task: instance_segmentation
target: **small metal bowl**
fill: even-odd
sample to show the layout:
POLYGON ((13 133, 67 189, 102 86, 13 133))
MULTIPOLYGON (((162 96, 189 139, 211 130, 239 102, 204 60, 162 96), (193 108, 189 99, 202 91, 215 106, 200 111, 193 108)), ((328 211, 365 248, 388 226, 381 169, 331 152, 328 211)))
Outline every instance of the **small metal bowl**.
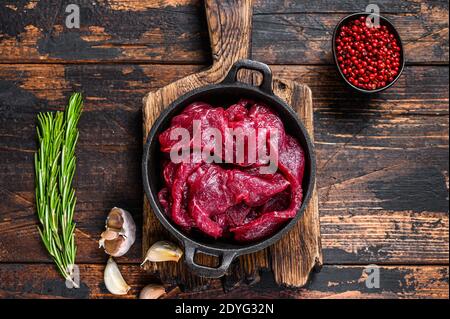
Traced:
POLYGON ((405 65, 404 52, 403 45, 399 34, 392 23, 386 18, 380 15, 372 13, 361 12, 349 15, 340 20, 336 26, 333 33, 332 42, 332 48, 334 61, 337 69, 340 75, 347 85, 353 89, 359 92, 367 94, 376 93, 385 90, 390 87, 398 80, 402 73, 405 65), (336 45, 335 41, 338 33, 340 29, 343 25, 346 25, 349 21, 354 20, 363 16, 370 16, 368 15, 378 16, 380 19, 380 24, 387 26, 389 30, 395 37, 397 41, 400 48, 400 64, 399 71, 393 81, 389 83, 385 86, 377 89, 372 90, 368 90, 357 87, 348 81, 341 69, 337 60, 336 45))

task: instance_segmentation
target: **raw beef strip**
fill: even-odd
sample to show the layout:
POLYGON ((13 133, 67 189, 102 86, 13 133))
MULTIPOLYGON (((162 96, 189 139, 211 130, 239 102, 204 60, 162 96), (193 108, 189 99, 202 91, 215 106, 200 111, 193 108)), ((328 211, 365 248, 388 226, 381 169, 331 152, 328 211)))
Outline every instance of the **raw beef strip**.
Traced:
POLYGON ((225 112, 230 123, 231 122, 238 122, 243 120, 247 117, 248 111, 247 106, 251 105, 253 103, 249 100, 245 99, 241 99, 239 102, 227 108, 225 112))
POLYGON ((229 229, 234 233, 234 239, 238 241, 254 241, 259 240, 273 233, 283 225, 288 220, 295 216, 302 202, 302 188, 301 183, 304 171, 304 154, 302 149, 296 140, 290 136, 286 136, 283 147, 280 153, 279 160, 279 170, 285 175, 291 186, 291 195, 290 204, 287 210, 267 212, 250 222, 244 225, 229 229))
POLYGON ((252 221, 244 225, 233 228, 229 230, 234 233, 234 240, 241 242, 246 242, 259 240, 269 236, 275 233, 288 219, 285 216, 279 217, 276 212, 269 212, 264 214, 252 221))
POLYGON ((178 140, 172 140, 170 137, 172 131, 177 128, 184 128, 188 130, 191 138, 193 134, 193 120, 197 117, 204 113, 212 107, 209 104, 201 102, 196 102, 191 104, 180 114, 172 118, 170 127, 164 131, 159 135, 160 148, 162 152, 166 152, 169 153, 174 145, 178 143, 178 140))
POLYGON ((289 206, 291 194, 291 192, 290 188, 288 188, 284 190, 285 191, 279 193, 273 197, 268 200, 265 204, 261 206, 260 213, 264 213, 272 211, 281 211, 287 209, 289 206))
POLYGON ((240 203, 231 207, 225 212, 227 225, 232 227, 242 225, 247 215, 251 212, 252 208, 244 203, 240 203))
POLYGON ((189 211, 197 226, 204 233, 214 238, 218 238, 222 235, 223 229, 220 225, 212 220, 211 216, 225 212, 230 207, 234 204, 232 194, 227 188, 227 183, 228 175, 227 171, 216 165, 209 165, 207 164, 201 167, 202 172, 198 173, 194 181, 191 181, 189 189, 190 193, 189 206, 189 211))
POLYGON ((160 203, 163 207, 164 208, 164 212, 168 215, 170 214, 171 206, 171 201, 169 189, 166 187, 165 187, 159 191, 158 194, 158 199, 160 203))
MULTIPOLYGON (((254 104, 249 111, 249 117, 254 121, 256 130, 260 130, 263 129, 267 130, 265 138, 266 138, 266 155, 269 155, 270 150, 270 155, 274 155, 276 158, 275 162, 277 163, 277 156, 280 150, 283 146, 285 139, 285 133, 284 126, 280 118, 265 105, 263 104, 254 104), (272 135, 272 141, 269 140, 272 135), (277 133, 277 136, 274 134, 277 133)), ((261 165, 267 162, 262 158, 258 158, 257 164, 261 165)), ((257 145, 259 146, 261 141, 260 142, 258 137, 257 145)))
POLYGON ((185 207, 186 203, 187 195, 187 180, 190 175, 202 164, 199 163, 180 163, 177 168, 176 173, 175 179, 174 179, 171 193, 173 202, 172 207, 172 218, 175 223, 183 227, 188 229, 195 225, 194 221, 192 219, 189 215, 185 207))
POLYGON ((169 160, 166 160, 163 166, 163 175, 165 183, 168 188, 172 188, 174 179, 175 179, 177 167, 178 165, 169 160))
MULTIPOLYGON (((219 107, 215 108, 212 107, 208 104, 200 102, 197 103, 193 103, 180 114, 174 117, 171 122, 171 126, 159 135, 160 148, 162 152, 170 152, 175 145, 180 146, 179 139, 171 139, 171 134, 175 129, 180 128, 187 129, 190 135, 190 139, 187 145, 180 145, 184 148, 193 147, 194 141, 194 121, 200 121, 200 127, 203 133, 209 128, 215 128, 219 130, 224 137, 224 131, 227 125, 227 120, 224 109, 219 107)), ((200 147, 205 146, 211 138, 205 134, 202 134, 200 142, 200 147)))
POLYGON ((236 203, 243 202, 249 206, 254 207, 262 205, 267 202, 270 198, 284 190, 289 186, 289 182, 281 174, 277 173, 270 175, 257 174, 255 173, 250 173, 236 169, 235 169, 230 172, 230 178, 228 181, 228 189, 232 192, 236 203))

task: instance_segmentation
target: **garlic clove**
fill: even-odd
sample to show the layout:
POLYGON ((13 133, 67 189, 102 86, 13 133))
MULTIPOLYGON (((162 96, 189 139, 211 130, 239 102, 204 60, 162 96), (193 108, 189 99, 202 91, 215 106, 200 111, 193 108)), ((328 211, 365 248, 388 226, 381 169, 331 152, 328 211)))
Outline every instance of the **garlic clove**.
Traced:
POLYGON ((157 299, 166 293, 164 287, 161 285, 154 284, 150 284, 146 286, 145 286, 140 293, 139 298, 140 299, 157 299))
POLYGON ((173 261, 178 262, 182 255, 183 255, 183 251, 179 247, 172 243, 167 241, 158 241, 149 248, 147 252, 144 260, 141 265, 142 267, 146 261, 157 262, 169 261, 173 261))
POLYGON ((124 221, 124 218, 122 212, 123 210, 119 208, 115 207, 113 208, 112 208, 107 218, 107 226, 111 228, 117 229, 121 229, 123 225, 124 221))
POLYGON ((131 288, 125 281, 121 274, 121 273, 115 261, 110 257, 107 263, 104 273, 104 282, 109 292, 116 295, 126 295, 131 288))
POLYGON ((114 240, 104 240, 102 248, 103 247, 104 248, 106 253, 110 254, 112 256, 117 257, 118 254, 114 252, 118 251, 118 247, 124 247, 127 245, 126 240, 127 239, 121 236, 114 240))
POLYGON ((106 253, 117 258, 123 255, 128 251, 135 241, 136 231, 136 226, 130 213, 120 208, 114 207, 108 215, 106 222, 105 231, 101 234, 101 238, 99 241, 99 246, 104 248, 106 253))
POLYGON ((113 240, 119 237, 120 233, 120 230, 118 231, 114 229, 109 228, 105 228, 107 229, 101 234, 102 239, 107 240, 113 240))

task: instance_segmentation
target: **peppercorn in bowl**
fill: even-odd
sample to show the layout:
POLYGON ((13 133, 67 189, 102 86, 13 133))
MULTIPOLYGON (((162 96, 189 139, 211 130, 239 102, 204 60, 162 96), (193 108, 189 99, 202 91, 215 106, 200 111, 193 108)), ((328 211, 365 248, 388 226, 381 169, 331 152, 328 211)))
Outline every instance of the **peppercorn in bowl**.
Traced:
POLYGON ((405 63, 402 43, 399 35, 392 23, 385 18, 377 14, 361 13, 355 13, 344 18, 339 22, 334 31, 332 42, 333 56, 339 73, 347 84, 352 88, 363 93, 372 93, 379 92, 388 88, 396 82, 402 73, 405 63))

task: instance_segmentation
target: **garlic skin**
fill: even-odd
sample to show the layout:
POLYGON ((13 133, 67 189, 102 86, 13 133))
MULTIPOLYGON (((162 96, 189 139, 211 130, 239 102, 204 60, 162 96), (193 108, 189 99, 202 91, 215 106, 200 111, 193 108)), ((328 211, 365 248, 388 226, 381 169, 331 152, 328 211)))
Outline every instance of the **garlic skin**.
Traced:
POLYGON ((132 217, 129 212, 120 208, 115 207, 111 209, 106 220, 105 231, 101 234, 101 238, 99 241, 99 248, 103 247, 106 253, 111 256, 118 257, 123 256, 128 251, 135 241, 136 235, 136 226, 132 217))
POLYGON ((105 268, 104 275, 104 281, 105 285, 109 292, 115 295, 126 295, 131 288, 125 281, 121 274, 121 273, 115 261, 110 257, 105 268))
POLYGON ((178 262, 183 255, 183 251, 179 247, 172 243, 167 241, 158 241, 149 248, 147 252, 144 260, 141 265, 142 267, 146 261, 154 262, 173 261, 178 262))
POLYGON ((149 284, 142 289, 139 295, 139 299, 157 299, 166 293, 164 287, 161 285, 153 284, 149 284))

